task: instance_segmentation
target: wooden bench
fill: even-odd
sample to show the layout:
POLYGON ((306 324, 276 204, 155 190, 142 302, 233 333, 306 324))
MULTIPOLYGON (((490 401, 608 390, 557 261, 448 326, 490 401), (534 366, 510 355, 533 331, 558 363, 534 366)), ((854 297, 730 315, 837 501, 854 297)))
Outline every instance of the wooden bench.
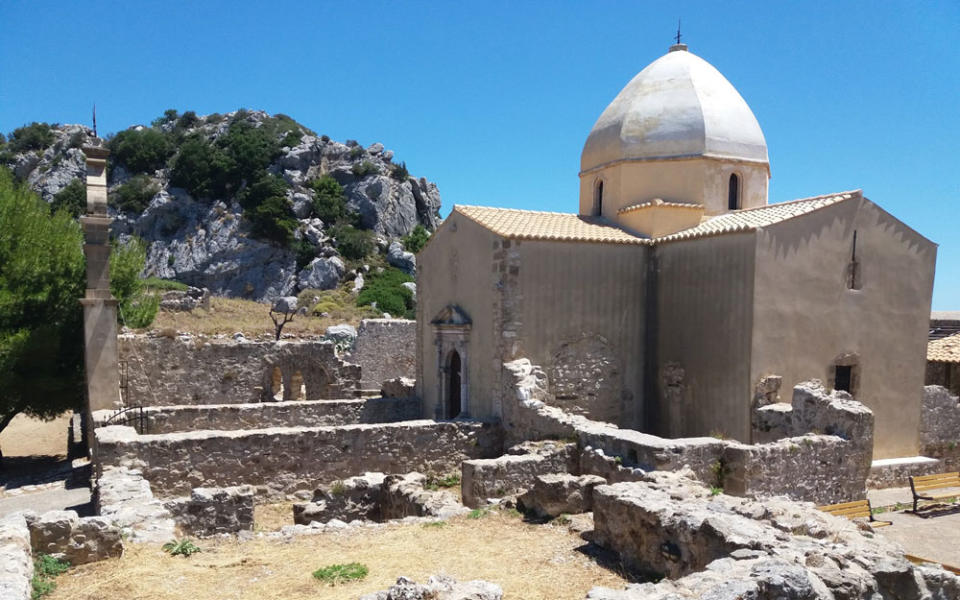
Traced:
POLYGON ((816 507, 822 511, 836 516, 845 517, 849 519, 862 518, 867 518, 872 527, 883 527, 893 524, 889 521, 881 521, 873 519, 872 508, 869 499, 865 499, 857 501, 816 507))
POLYGON ((955 497, 960 497, 960 472, 953 472, 949 473, 945 473, 921 476, 910 476, 910 484, 913 495, 913 510, 917 513, 919 500, 937 500, 955 497), (930 493, 933 491, 948 488, 959 488, 950 493, 930 493))

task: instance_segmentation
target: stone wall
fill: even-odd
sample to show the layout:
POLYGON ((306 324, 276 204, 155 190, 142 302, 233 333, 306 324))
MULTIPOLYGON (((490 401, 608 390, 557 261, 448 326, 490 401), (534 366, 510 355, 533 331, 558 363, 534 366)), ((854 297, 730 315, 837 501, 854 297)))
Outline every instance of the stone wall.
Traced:
POLYGON ((172 514, 177 524, 185 534, 203 537, 225 534, 236 534, 242 531, 252 531, 254 522, 254 490, 248 486, 224 488, 196 488, 191 491, 190 496, 165 502, 165 506, 172 514))
POLYGON ((391 424, 369 424, 334 427, 298 427, 235 431, 206 431, 139 436, 131 427, 113 426, 97 429, 98 455, 103 464, 138 468, 159 498, 186 495, 195 487, 255 486, 259 495, 279 497, 301 490, 312 490, 318 481, 331 481, 374 470, 390 474, 412 472, 443 473, 457 468, 462 460, 498 456, 502 451, 502 434, 498 425, 464 421, 436 422, 423 420, 391 424))
POLYGON ((416 321, 400 319, 367 319, 361 321, 354 347, 347 360, 361 366, 361 385, 363 389, 379 389, 384 381, 400 377, 416 379, 416 321))
POLYGON ((96 480, 94 499, 97 514, 108 519, 118 527, 125 538, 138 542, 165 543, 175 536, 175 523, 172 515, 162 502, 155 498, 150 485, 139 470, 126 467, 107 466, 102 468, 96 480))
POLYGON ((0 598, 7 600, 30 600, 32 592, 31 580, 33 575, 34 569, 31 553, 30 533, 24 516, 18 512, 10 515, 0 518, 0 598))
POLYGON ((921 455, 940 459, 943 463, 943 471, 954 471, 960 469, 960 399, 942 386, 925 386, 922 404, 920 438, 921 455))
POLYGON ((346 363, 337 357, 332 343, 323 341, 277 342, 262 342, 194 337, 186 334, 176 337, 141 335, 119 335, 119 359, 125 366, 126 394, 124 405, 160 406, 196 404, 228 404, 267 401, 277 399, 288 400, 351 398, 359 387, 360 367, 346 363))
MULTIPOLYGON (((230 430, 301 426, 305 427, 332 426, 366 423, 384 423, 419 419, 421 414, 420 403, 417 398, 373 398, 369 399, 303 401, 151 407, 144 408, 147 433, 154 434, 201 430, 230 430)), ((112 413, 108 411, 99 411, 94 416, 99 426, 112 413)))
POLYGON ((567 442, 544 442, 522 445, 512 452, 497 458, 467 460, 461 464, 461 486, 463 505, 474 508, 484 505, 490 499, 519 494, 531 488, 537 476, 546 474, 576 472, 579 466, 579 453, 575 444, 567 442))
MULTIPOLYGON (((508 444, 520 439, 577 439, 580 447, 602 452, 603 456, 614 458, 616 464, 648 471, 676 471, 688 467, 699 480, 712 486, 729 487, 731 492, 748 496, 787 495, 795 499, 825 503, 862 498, 871 463, 873 440, 873 415, 868 409, 841 392, 828 394, 816 381, 795 386, 793 405, 780 407, 768 421, 772 439, 786 435, 799 438, 752 445, 710 437, 666 439, 569 414, 549 404, 550 396, 543 371, 525 358, 504 364, 506 377, 502 393, 504 434, 508 444), (833 435, 802 435, 810 430, 833 435)), ((593 460, 581 473, 605 476, 611 469, 606 461, 593 460)))
POLYGON ((123 544, 120 529, 106 517, 88 517, 80 518, 76 512, 71 510, 61 511, 57 510, 38 515, 32 512, 24 513, 30 532, 31 545, 34 552, 51 555, 66 561, 74 566, 121 556, 123 552, 123 544))

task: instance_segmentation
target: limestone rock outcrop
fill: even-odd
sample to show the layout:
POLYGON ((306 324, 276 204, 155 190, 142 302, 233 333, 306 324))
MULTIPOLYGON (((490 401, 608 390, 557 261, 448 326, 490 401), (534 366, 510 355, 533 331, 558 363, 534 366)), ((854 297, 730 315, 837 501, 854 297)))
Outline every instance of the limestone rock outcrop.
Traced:
MULTIPOLYGON (((341 143, 316 134, 286 117, 270 115, 262 111, 237 111, 227 114, 158 120, 154 128, 135 126, 129 129, 159 131, 172 140, 199 139, 216 144, 228 135, 234 121, 256 129, 278 121, 288 124, 278 131, 279 153, 272 158, 266 171, 287 183, 286 200, 296 220, 295 243, 289 247, 256 238, 239 200, 251 181, 209 198, 197 198, 171 182, 178 149, 155 171, 137 173, 114 157, 109 174, 109 190, 112 195, 135 176, 146 177, 157 189, 144 208, 110 209, 113 236, 138 235, 148 243, 146 274, 210 289, 213 294, 263 301, 309 288, 328 289, 338 286, 345 269, 327 229, 336 223, 323 221, 314 215, 312 181, 328 174, 342 186, 347 210, 358 215, 358 225, 390 240, 407 235, 419 224, 432 231, 440 224, 440 196, 436 184, 407 174, 405 165, 393 163, 394 153, 377 143, 364 147, 353 141, 341 143), (306 265, 297 258, 307 253, 315 258, 306 265)), ((86 171, 82 146, 93 139, 93 131, 81 125, 57 125, 49 128, 53 140, 44 148, 4 154, 1 160, 48 202, 74 180, 84 180, 86 171)), ((412 272, 413 255, 400 249, 397 258, 407 272, 412 272)))

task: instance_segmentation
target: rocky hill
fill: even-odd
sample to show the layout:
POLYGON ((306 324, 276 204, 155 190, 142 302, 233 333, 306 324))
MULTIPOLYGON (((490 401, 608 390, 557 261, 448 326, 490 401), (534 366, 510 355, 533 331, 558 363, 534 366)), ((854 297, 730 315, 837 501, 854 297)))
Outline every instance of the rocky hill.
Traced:
MULTIPOLYGON (((115 237, 138 236, 149 245, 146 274, 211 289, 215 294, 259 300, 296 293, 305 288, 332 289, 369 255, 380 253, 408 272, 412 270, 412 256, 404 253, 391 240, 410 234, 418 224, 430 232, 439 224, 440 195, 435 184, 409 175, 404 163, 394 162, 394 153, 378 143, 365 147, 350 139, 343 144, 318 135, 287 116, 242 110, 227 114, 199 115, 169 111, 150 126, 136 126, 120 132, 105 141, 110 149, 109 201, 115 237)), ((49 202, 81 211, 85 172, 82 146, 93 141, 91 130, 83 126, 32 124, 14 131, 0 147, 0 160, 49 202)))

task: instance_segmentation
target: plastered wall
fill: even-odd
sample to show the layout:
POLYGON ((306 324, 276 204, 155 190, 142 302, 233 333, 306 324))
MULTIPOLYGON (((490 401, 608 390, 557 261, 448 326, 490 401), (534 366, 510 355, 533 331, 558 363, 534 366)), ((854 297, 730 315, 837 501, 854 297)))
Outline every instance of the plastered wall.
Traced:
POLYGON ((493 398, 499 385, 500 361, 494 361, 498 340, 494 334, 494 316, 497 308, 496 289, 500 274, 493 272, 494 245, 500 238, 455 211, 444 222, 418 256, 417 283, 418 294, 417 313, 417 393, 423 400, 424 417, 437 418, 442 385, 435 331, 430 321, 449 304, 456 304, 474 321, 469 336, 468 355, 465 366, 467 370, 469 411, 472 416, 480 418, 494 414, 493 398))
POLYGON ((728 212, 728 189, 730 173, 737 173, 741 179, 741 208, 752 208, 766 205, 768 196, 769 170, 767 164, 729 161, 699 157, 693 158, 659 161, 637 161, 616 163, 601 169, 582 174, 580 184, 580 214, 593 214, 596 182, 602 179, 604 183, 603 216, 616 221, 618 209, 659 198, 669 202, 684 202, 704 205, 707 216, 728 212))
POLYGON ((875 412, 875 459, 916 455, 936 246, 866 199, 842 202, 797 219, 785 221, 757 233, 756 262, 751 382, 771 373, 783 376, 783 390, 811 377, 821 379, 830 387, 837 359, 856 364, 854 397, 875 412), (855 230, 861 289, 848 289, 847 279, 855 230))
POLYGON ((754 240, 752 232, 662 244, 655 248, 652 266, 657 302, 651 320, 656 348, 650 380, 660 404, 648 410, 647 431, 668 437, 719 435, 745 441, 750 440, 749 387, 753 290, 754 240))

